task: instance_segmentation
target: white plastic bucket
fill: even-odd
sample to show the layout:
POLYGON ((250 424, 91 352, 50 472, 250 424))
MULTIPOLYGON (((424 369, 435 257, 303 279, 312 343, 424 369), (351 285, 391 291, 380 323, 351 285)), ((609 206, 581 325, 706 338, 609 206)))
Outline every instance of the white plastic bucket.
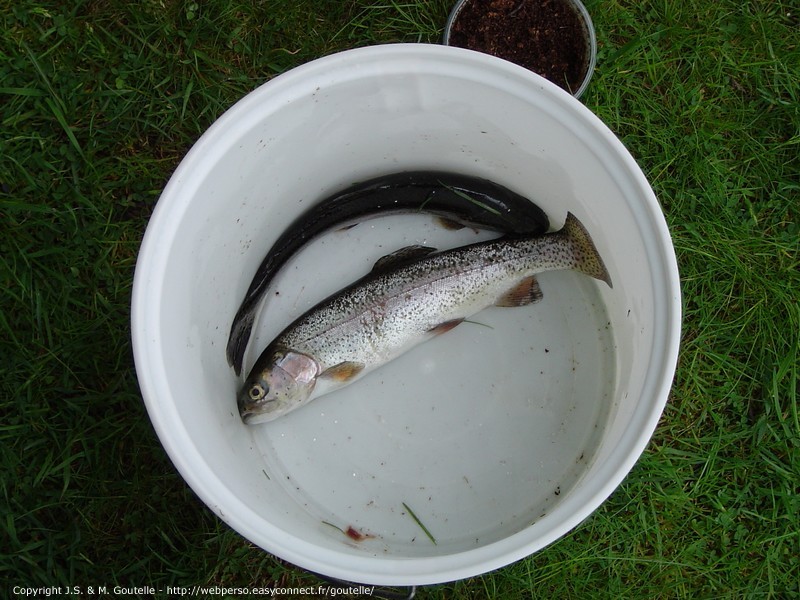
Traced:
MULTIPOLYGON (((206 132, 182 161, 162 194, 147 229, 136 268, 132 312, 136 368, 147 409, 163 445, 186 481, 216 514, 253 543, 310 571, 354 582, 391 585, 428 584, 475 576, 529 555, 568 532, 595 510, 623 479, 645 447, 664 408, 676 364, 680 324, 679 282, 674 253, 661 210, 645 177, 618 139, 580 102, 539 76, 498 58, 458 48, 416 44, 369 47, 322 58, 271 80, 237 103, 206 132), (354 384, 271 423, 246 427, 239 418, 234 397, 240 383, 226 363, 225 347, 232 318, 266 250, 295 217, 324 195, 371 176, 411 169, 441 169, 486 177, 530 197, 546 210, 557 229, 570 210, 586 225, 611 273, 614 289, 573 272, 551 272, 540 277, 544 301, 521 309, 492 308, 354 384), (351 528, 367 537, 357 542, 345 533, 351 528), (427 527, 435 544, 406 509, 427 527)), ((372 261, 406 243, 460 244, 477 239, 473 231, 445 232, 421 216, 374 220, 321 239, 285 268, 271 292, 246 359, 246 369, 273 335, 309 306, 367 271, 372 261)))

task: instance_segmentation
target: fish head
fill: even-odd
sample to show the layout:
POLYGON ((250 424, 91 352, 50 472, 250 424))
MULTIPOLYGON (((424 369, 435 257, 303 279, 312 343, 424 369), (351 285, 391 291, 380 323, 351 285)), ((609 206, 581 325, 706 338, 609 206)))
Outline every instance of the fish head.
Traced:
POLYGON ((261 357, 245 382, 238 396, 238 406, 242 420, 247 424, 256 424, 271 421, 303 405, 309 400, 315 385, 319 367, 318 363, 311 357, 305 354, 288 350, 276 349, 261 357))

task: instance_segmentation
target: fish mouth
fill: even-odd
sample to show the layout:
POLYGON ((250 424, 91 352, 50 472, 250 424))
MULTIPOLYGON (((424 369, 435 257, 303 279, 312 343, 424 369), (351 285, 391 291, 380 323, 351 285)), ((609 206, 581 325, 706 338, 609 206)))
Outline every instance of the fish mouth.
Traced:
POLYGON ((256 422, 257 417, 262 413, 251 403, 247 401, 240 401, 238 405, 240 417, 245 424, 250 424, 256 422))
POLYGON ((268 411, 261 410, 257 408, 245 405, 245 406, 240 407, 240 416, 244 424, 249 425, 253 425, 270 421, 276 418, 274 414, 268 411))
POLYGON ((257 411, 253 410, 247 410, 239 412, 243 423, 248 425, 257 424, 264 421, 269 419, 265 419, 266 415, 257 411))
POLYGON ((276 412, 280 413, 278 409, 279 405, 275 399, 269 399, 253 400, 244 392, 239 395, 237 403, 239 413, 243 422, 248 425, 261 423, 273 420, 277 417, 276 412))

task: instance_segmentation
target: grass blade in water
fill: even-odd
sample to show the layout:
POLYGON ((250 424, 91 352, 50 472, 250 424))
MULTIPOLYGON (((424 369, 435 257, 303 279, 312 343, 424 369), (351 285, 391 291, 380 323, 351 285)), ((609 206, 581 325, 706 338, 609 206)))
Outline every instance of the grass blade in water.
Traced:
POLYGON ((408 513, 416 523, 423 531, 433 544, 437 545, 436 539, 434 537, 427 528, 420 520, 416 515, 412 509, 404 502, 402 504, 408 513))

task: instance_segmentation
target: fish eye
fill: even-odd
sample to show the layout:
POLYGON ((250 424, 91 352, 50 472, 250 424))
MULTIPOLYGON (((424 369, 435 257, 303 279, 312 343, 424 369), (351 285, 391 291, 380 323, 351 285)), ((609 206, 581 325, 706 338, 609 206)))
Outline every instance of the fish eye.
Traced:
POLYGON ((262 399, 266 393, 265 389, 259 384, 255 384, 249 389, 248 394, 250 399, 254 401, 262 399))

